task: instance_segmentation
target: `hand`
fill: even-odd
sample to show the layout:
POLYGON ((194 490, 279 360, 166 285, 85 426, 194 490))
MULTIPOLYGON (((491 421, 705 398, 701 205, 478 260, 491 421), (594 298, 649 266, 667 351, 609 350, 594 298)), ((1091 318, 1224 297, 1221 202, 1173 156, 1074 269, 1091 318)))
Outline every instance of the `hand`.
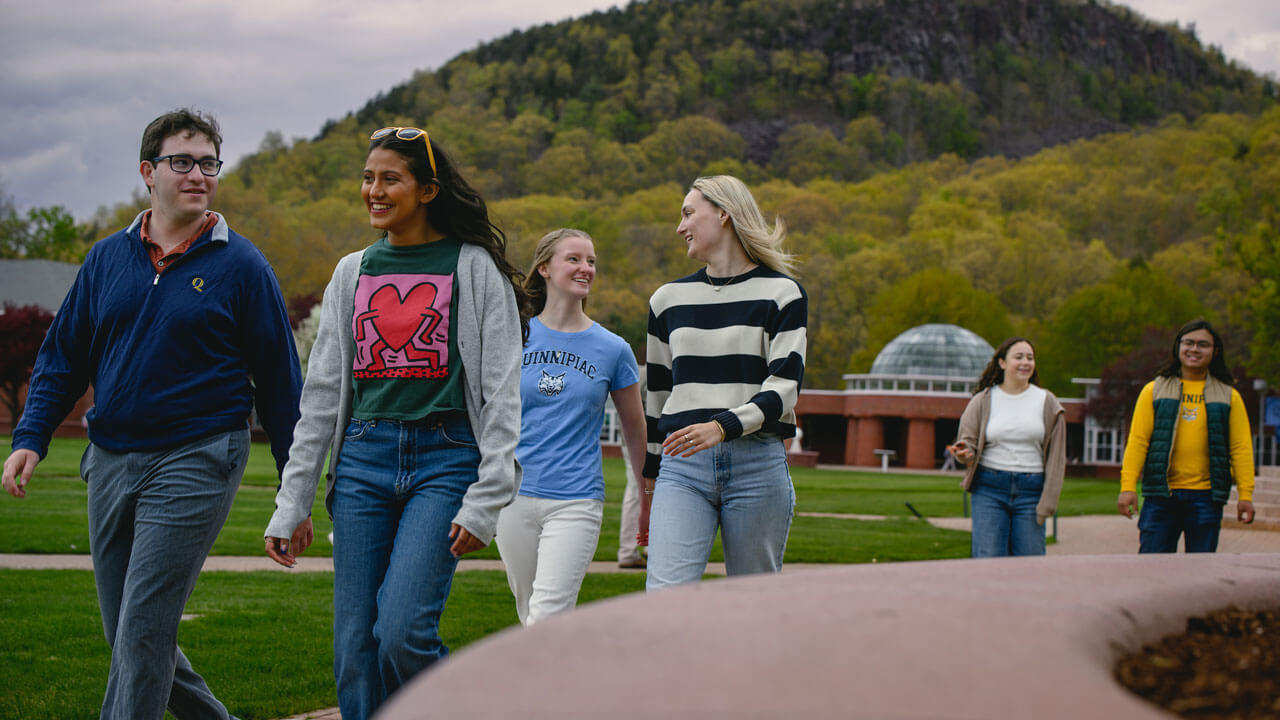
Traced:
POLYGON ((952 453, 956 460, 966 465, 971 464, 975 456, 975 451, 964 440, 958 440, 951 448, 952 453))
POLYGON ((265 549, 266 554, 274 561, 283 566, 290 568, 295 567, 297 560, 295 555, 290 552, 290 540, 283 538, 271 536, 264 537, 265 549))
POLYGON ((1133 518, 1133 512, 1137 510, 1137 492, 1125 491, 1119 494, 1117 502, 1117 506, 1120 513, 1128 518, 1133 518))
POLYGON ((25 489, 31 478, 35 468, 40 461, 39 455, 34 451, 27 449, 19 449, 13 451, 5 462, 3 467, 2 484, 4 489, 16 498, 23 498, 27 494, 25 489))
POLYGON ((1237 506, 1237 518, 1241 523, 1250 524, 1254 521, 1255 511, 1252 501, 1240 500, 1237 506))
POLYGON ((313 522, 309 516, 297 526, 289 539, 268 536, 264 538, 266 552, 275 562, 286 567, 295 567, 297 562, 297 555, 301 553, 313 542, 313 522))
POLYGON ((450 549, 450 551, 456 558, 483 548, 487 545, 481 541, 464 528, 456 523, 452 523, 449 537, 455 540, 450 549))
POLYGON ((638 521, 638 531, 636 537, 637 544, 641 546, 647 546, 649 541, 649 532, 652 501, 653 496, 649 494, 653 488, 652 481, 647 479, 643 479, 642 487, 646 490, 641 497, 641 506, 638 521))
POLYGON ((310 516, 301 523, 295 529, 291 537, 289 546, 295 556, 303 553, 312 543, 314 539, 313 523, 310 516))
POLYGON ((662 454, 672 456, 689 457, 702 450, 706 450, 720 443, 722 438, 721 428, 715 421, 703 423, 699 423, 687 426, 670 434, 664 441, 662 447, 662 454))

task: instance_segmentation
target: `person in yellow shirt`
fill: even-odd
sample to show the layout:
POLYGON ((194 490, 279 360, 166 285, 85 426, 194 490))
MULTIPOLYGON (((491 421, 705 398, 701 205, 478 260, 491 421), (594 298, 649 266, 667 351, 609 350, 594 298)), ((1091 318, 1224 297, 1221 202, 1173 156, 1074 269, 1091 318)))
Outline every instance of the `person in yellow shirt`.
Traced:
POLYGON ((1173 343, 1171 362, 1142 390, 1136 403, 1121 470, 1121 490, 1117 503, 1120 513, 1130 518, 1137 504, 1137 489, 1140 481, 1144 500, 1139 517, 1140 553, 1176 553, 1179 537, 1185 534, 1185 552, 1216 552, 1223 511, 1233 481, 1238 489, 1237 519, 1246 524, 1253 521, 1254 464, 1248 414, 1225 363, 1223 340, 1206 320, 1196 320, 1181 327, 1173 343))

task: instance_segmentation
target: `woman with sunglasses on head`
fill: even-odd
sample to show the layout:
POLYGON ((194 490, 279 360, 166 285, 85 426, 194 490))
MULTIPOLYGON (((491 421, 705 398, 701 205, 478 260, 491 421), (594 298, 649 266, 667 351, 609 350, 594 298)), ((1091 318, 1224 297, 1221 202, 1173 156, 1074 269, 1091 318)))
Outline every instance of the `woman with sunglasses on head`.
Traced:
POLYGON ((686 243, 688 256, 707 265, 698 272, 660 287, 650 299, 647 361, 649 449, 643 473, 647 492, 654 493, 649 523, 648 590, 701 580, 717 530, 721 533, 727 574, 732 575, 780 571, 794 507, 794 494, 782 441, 796 433, 794 409, 803 375, 806 348, 807 296, 797 281, 788 276, 792 258, 780 248, 786 233, 780 220, 770 229, 747 186, 732 176, 698 177, 684 199, 677 231, 686 243))
POLYGON ((963 489, 973 494, 971 553, 973 557, 1045 555, 1044 521, 1055 512, 1064 477, 1066 451, 1064 410, 1054 394, 1039 387, 1034 347, 1025 337, 1011 337, 1000 344, 980 377, 973 396, 960 419, 957 442, 951 447, 954 458, 968 467, 963 480, 963 489))
POLYGON ((341 259, 327 288, 301 400, 301 414, 266 537, 266 552, 278 563, 292 567, 303 547, 288 544, 295 531, 305 529, 324 461, 333 451, 325 502, 334 522, 335 673, 341 714, 347 720, 367 718, 400 686, 448 652, 437 631, 459 556, 486 546, 493 536, 499 510, 511 501, 520 478, 514 455, 519 429, 520 343, 527 328, 519 311, 525 296, 518 273, 505 258, 505 236, 489 219, 485 204, 438 145, 418 128, 385 128, 372 134, 361 189, 372 226, 383 233, 370 247, 341 259))
POLYGON ((597 546, 603 513, 604 487, 600 438, 607 399, 612 398, 630 448, 635 448, 634 467, 642 463, 645 426, 636 359, 626 341, 594 322, 585 312, 585 304, 596 274, 596 258, 591 238, 580 230, 560 229, 547 234, 539 241, 525 284, 535 313, 523 355, 521 390, 522 426, 516 454, 523 471, 519 496, 499 516, 496 540, 522 624, 530 625, 575 606, 582 582, 597 546))

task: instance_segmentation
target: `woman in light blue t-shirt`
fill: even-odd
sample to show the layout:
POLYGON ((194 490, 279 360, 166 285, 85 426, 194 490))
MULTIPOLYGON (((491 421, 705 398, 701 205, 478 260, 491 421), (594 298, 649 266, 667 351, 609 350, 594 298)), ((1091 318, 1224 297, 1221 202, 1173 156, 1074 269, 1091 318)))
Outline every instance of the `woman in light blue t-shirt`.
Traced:
MULTIPOLYGON (((637 363, 626 341, 592 321, 585 312, 585 303, 596 274, 594 246, 590 237, 580 230, 560 229, 543 236, 535 251, 534 262, 525 282, 535 313, 523 355, 521 381, 522 422, 516 455, 524 471, 518 497, 499 516, 496 540, 516 602, 518 618, 526 626, 573 607, 597 545, 602 519, 604 492, 600 438, 606 402, 611 397, 619 415, 634 468, 643 467, 645 427, 637 363)), ((648 534, 642 523, 640 535, 648 534)))

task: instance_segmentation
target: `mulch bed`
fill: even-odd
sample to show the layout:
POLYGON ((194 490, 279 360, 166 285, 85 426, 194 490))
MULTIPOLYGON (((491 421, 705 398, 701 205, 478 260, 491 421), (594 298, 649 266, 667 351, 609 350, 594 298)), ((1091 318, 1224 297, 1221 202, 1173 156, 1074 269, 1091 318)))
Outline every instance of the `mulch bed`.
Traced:
POLYGON ((1280 608, 1262 611, 1243 610, 1231 606, 1203 617, 1188 619, 1186 634, 1168 637, 1120 660, 1114 669, 1117 680, 1132 692, 1182 717, 1202 719, 1280 720, 1280 608))

